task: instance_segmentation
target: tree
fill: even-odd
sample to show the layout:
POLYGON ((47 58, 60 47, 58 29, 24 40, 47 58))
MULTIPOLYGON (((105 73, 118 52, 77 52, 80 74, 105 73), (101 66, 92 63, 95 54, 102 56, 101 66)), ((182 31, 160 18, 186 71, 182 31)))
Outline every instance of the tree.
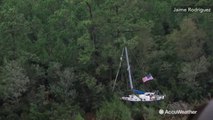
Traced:
POLYGON ((1 73, 0 83, 1 93, 1 97, 4 99, 12 99, 12 100, 16 99, 22 95, 25 91, 27 91, 29 80, 28 76, 26 76, 25 71, 21 65, 21 63, 17 61, 5 61, 5 64, 3 68, 2 66, 1 73))
POLYGON ((184 19, 180 26, 180 30, 179 31, 175 30, 169 37, 169 40, 175 44, 175 50, 177 54, 177 56, 181 59, 185 61, 192 61, 199 58, 203 55, 204 55, 204 49, 203 49, 205 41, 205 35, 204 31, 203 31, 199 29, 198 28, 193 20, 189 18, 185 18, 187 19, 184 19))
POLYGON ((23 14, 16 12, 18 11, 14 8, 5 8, 5 10, 0 11, 0 17, 2 18, 0 21, 0 39, 1 39, 0 43, 0 47, 2 50, 0 51, 1 59, 0 63, 4 62, 2 61, 4 57, 12 59, 17 58, 21 51, 24 50, 29 50, 29 47, 31 44, 30 40, 27 37, 27 36, 29 29, 29 22, 25 19, 23 14))
POLYGON ((75 120, 84 120, 84 119, 79 112, 75 118, 75 120))
POLYGON ((118 99, 112 99, 111 101, 107 101, 103 102, 103 103, 98 112, 97 113, 97 120, 130 120, 131 118, 131 114, 129 108, 125 105, 118 99))
MULTIPOLYGON (((180 29, 179 30, 175 30, 172 34, 168 36, 167 47, 170 51, 174 51, 172 53, 174 57, 173 61, 176 61, 175 65, 177 70, 175 80, 176 81, 177 89, 181 89, 183 91, 187 92, 193 90, 198 89, 197 87, 199 86, 200 78, 197 76, 203 74, 208 71, 209 63, 206 57, 206 53, 204 47, 206 43, 206 35, 204 31, 200 29, 194 21, 190 18, 185 18, 180 25, 180 29)), ((200 94, 201 96, 201 92, 200 92, 196 94, 190 94, 193 99, 197 99, 200 94)), ((183 96, 185 96, 184 92, 183 92, 179 94, 179 98, 183 98, 183 96)), ((192 98, 188 97, 187 98, 188 100, 192 98)))
POLYGON ((189 63, 185 62, 181 65, 183 65, 180 73, 178 77, 187 81, 183 82, 190 85, 196 85, 197 83, 197 81, 195 81, 198 74, 203 73, 208 71, 208 68, 210 64, 209 63, 205 57, 203 55, 201 58, 194 60, 196 61, 188 62, 189 63))
POLYGON ((50 86, 50 94, 52 94, 54 96, 55 100, 59 102, 60 103, 67 103, 71 104, 74 103, 74 99, 76 98, 76 91, 74 82, 78 81, 77 80, 76 76, 71 68, 66 68, 62 71, 61 65, 53 62, 52 67, 49 68, 48 73, 51 80, 50 82, 49 80, 50 86))

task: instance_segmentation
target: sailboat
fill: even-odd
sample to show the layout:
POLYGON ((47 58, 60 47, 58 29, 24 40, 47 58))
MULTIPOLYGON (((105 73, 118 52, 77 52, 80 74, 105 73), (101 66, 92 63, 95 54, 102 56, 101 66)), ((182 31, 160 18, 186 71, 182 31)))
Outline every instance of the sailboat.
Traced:
MULTIPOLYGON (((131 94, 127 96, 121 97, 122 100, 134 102, 148 102, 157 101, 165 99, 165 95, 160 95, 159 92, 155 91, 156 92, 145 92, 140 90, 134 89, 134 88, 132 80, 131 69, 130 67, 128 54, 127 47, 124 47, 125 54, 127 65, 128 76, 129 78, 130 87, 132 94, 131 94)), ((118 70, 114 84, 113 89, 114 90, 117 79, 117 77, 119 72, 118 70)), ((122 51, 121 60, 122 61, 123 56, 123 52, 122 51)), ((119 66, 121 66, 121 61, 120 64, 119 66)))

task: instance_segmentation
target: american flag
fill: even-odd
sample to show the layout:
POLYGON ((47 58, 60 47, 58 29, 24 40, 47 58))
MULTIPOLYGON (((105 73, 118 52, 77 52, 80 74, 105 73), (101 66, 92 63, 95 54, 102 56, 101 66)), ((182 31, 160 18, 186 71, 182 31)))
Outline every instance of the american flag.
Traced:
POLYGON ((150 74, 146 75, 146 76, 142 78, 143 82, 148 82, 146 81, 153 80, 154 79, 151 74, 150 74))

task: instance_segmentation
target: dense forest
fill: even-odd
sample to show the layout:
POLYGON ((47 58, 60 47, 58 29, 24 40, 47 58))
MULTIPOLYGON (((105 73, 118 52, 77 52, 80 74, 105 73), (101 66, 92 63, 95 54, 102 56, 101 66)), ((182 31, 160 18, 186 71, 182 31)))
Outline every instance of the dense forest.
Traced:
POLYGON ((171 10, 173 6, 213 6, 213 2, 209 0, 118 0, 107 0, 103 1, 97 0, 0 0, 0 120, 90 120, 94 119, 101 120, 132 120, 143 119, 148 120, 186 118, 186 115, 161 115, 157 112, 160 108, 165 109, 192 109, 196 106, 206 102, 212 98, 213 90, 213 13, 175 13, 171 10), (128 75, 126 69, 126 62, 123 63, 118 79, 115 90, 112 92, 112 87, 120 61, 120 56, 124 46, 128 47, 134 86, 138 89, 146 91, 159 90, 161 93, 166 94, 166 99, 156 103, 132 103, 121 101, 120 97, 129 94, 128 75), (140 80, 148 73, 152 73, 154 80, 144 83, 140 80))

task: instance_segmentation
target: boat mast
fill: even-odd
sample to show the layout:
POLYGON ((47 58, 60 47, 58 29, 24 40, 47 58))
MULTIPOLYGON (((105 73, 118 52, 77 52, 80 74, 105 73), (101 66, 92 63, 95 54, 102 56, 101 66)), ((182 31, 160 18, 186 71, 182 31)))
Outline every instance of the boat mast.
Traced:
POLYGON ((129 61, 128 54, 127 47, 125 47, 125 52, 127 65, 128 77, 129 75, 130 86, 131 90, 133 90, 133 86, 132 79, 130 66, 129 61))

